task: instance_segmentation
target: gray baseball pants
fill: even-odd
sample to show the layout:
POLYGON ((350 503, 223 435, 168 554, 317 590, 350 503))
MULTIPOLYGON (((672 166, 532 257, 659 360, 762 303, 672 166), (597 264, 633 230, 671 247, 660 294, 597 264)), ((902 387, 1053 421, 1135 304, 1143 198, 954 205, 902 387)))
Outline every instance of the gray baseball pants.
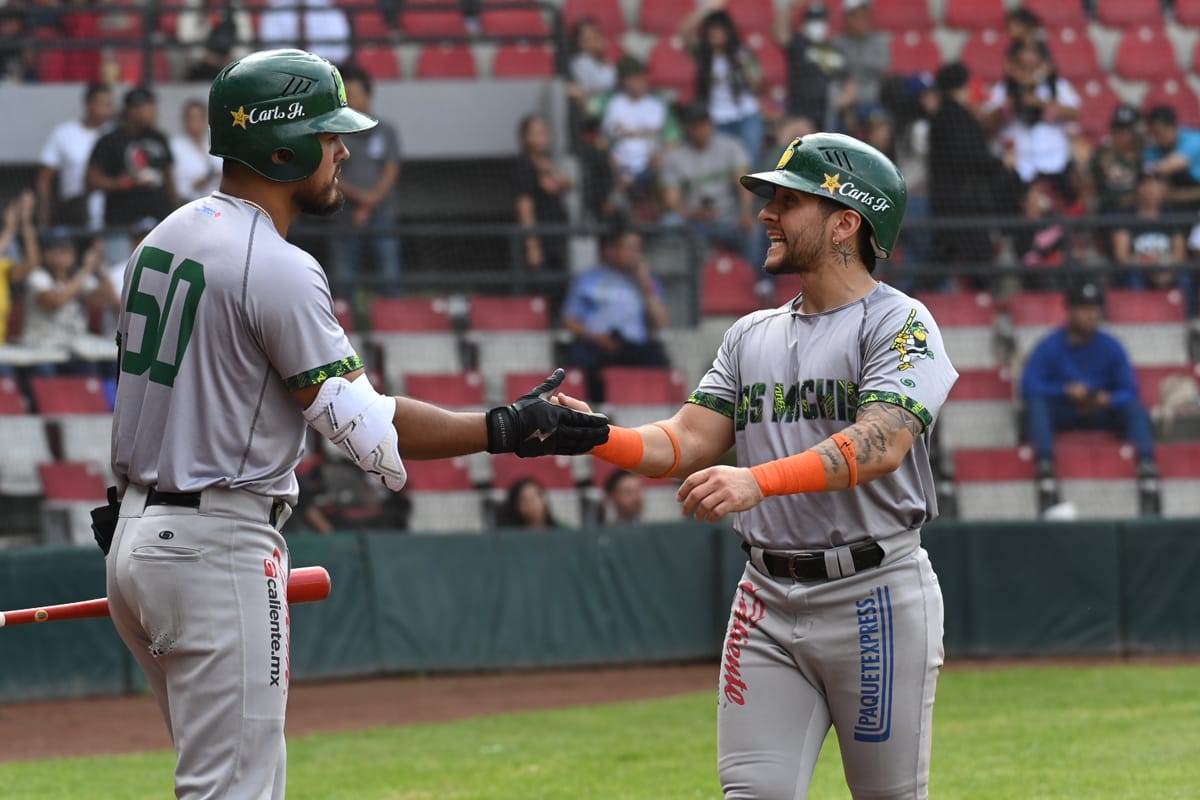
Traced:
POLYGON ((175 792, 179 800, 282 800, 286 785, 286 753, 284 727, 289 674, 290 616, 285 592, 290 566, 286 544, 278 530, 287 514, 270 525, 272 499, 238 490, 208 489, 201 494, 199 508, 146 504, 147 489, 130 485, 123 498, 118 526, 107 562, 107 586, 111 617, 119 635, 138 661, 159 704, 177 753, 175 792))
POLYGON ((838 738, 847 783, 855 800, 927 799, 930 767, 932 713, 936 683, 943 657, 943 606, 940 587, 916 530, 880 541, 885 553, 881 566, 836 579, 805 582, 771 577, 761 568, 761 551, 753 550, 734 599, 722 657, 718 718, 719 773, 726 800, 805 800, 819 752, 832 724, 838 738))

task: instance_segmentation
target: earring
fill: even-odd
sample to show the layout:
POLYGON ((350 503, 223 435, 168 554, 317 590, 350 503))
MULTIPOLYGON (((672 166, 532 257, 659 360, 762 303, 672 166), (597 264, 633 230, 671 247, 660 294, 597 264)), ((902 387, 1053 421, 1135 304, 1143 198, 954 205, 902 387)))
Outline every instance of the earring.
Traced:
POLYGON ((835 236, 832 241, 833 245, 836 246, 839 244, 839 241, 835 236))

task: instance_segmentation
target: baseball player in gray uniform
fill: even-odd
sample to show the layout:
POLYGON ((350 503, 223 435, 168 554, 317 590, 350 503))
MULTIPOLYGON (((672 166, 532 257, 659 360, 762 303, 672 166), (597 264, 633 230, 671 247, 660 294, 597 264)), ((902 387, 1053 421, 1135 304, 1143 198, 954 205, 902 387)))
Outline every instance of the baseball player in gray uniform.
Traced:
MULTIPOLYGON (((784 307, 759 311, 739 319, 727 332, 712 367, 687 402, 671 419, 633 429, 612 428, 609 441, 592 454, 647 475, 685 477, 678 494, 684 515, 711 521, 736 512, 735 527, 750 558, 734 597, 721 663, 718 721, 720 778, 727 798, 793 800, 806 797, 817 756, 831 724, 837 733, 848 784, 855 798, 927 798, 935 684, 942 661, 943 610, 940 589, 920 540, 920 529, 938 514, 928 446, 934 418, 957 377, 935 322, 922 304, 871 277, 876 259, 890 256, 903 218, 906 196, 903 178, 884 154, 847 135, 819 133, 791 141, 774 170, 742 177, 742 185, 768 201, 759 215, 771 242, 763 268, 771 274, 800 273, 806 291, 784 307), (734 445, 740 467, 712 466, 734 445)), ((587 406, 561 394, 556 401, 584 411, 587 406)))
POLYGON ((349 153, 339 135, 371 128, 376 120, 348 108, 341 76, 329 62, 301 50, 255 52, 223 69, 212 85, 209 102, 211 151, 225 159, 220 191, 179 208, 148 235, 129 260, 118 327, 120 373, 113 427, 112 462, 118 481, 109 506, 97 510, 97 539, 112 535, 106 565, 112 622, 144 671, 161 708, 177 752, 175 795, 188 800, 255 800, 285 797, 284 720, 289 679, 288 550, 280 530, 298 496, 294 469, 301 456, 307 423, 393 491, 406 482, 405 458, 439 458, 486 450, 527 456, 584 452, 607 438, 607 420, 546 402, 562 372, 512 404, 481 413, 453 413, 409 399, 378 394, 335 318, 326 277, 316 259, 285 241, 288 227, 299 213, 332 214, 343 202, 337 175, 349 153))

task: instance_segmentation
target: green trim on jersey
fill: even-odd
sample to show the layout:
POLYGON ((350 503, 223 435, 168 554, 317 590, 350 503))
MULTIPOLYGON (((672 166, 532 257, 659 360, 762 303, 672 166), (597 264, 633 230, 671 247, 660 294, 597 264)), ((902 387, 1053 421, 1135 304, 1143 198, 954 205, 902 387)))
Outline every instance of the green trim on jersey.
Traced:
POLYGON ((732 419, 735 414, 735 406, 733 402, 728 401, 716 396, 702 391, 696 390, 688 397, 687 402, 707 408, 732 419))
POLYGON ((923 404, 906 396, 892 392, 872 391, 860 395, 858 399, 858 410, 869 403, 880 402, 898 406, 911 413, 922 421, 923 425, 928 429, 933 422, 933 416, 923 404))
POLYGON ((362 359, 356 354, 352 355, 326 365, 311 369, 286 379, 284 384, 290 393, 308 387, 318 385, 333 377, 341 377, 364 367, 362 359))

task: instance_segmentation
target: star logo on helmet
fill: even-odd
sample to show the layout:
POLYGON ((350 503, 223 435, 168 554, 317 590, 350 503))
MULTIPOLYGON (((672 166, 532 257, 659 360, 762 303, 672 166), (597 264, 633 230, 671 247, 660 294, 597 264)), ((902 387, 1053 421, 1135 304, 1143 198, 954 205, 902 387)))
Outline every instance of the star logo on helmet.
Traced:
POLYGON ((249 119, 249 115, 244 110, 244 106, 240 106, 238 110, 230 112, 233 118, 232 126, 237 127, 239 126, 245 130, 247 129, 247 123, 249 119))
POLYGON ((834 175, 824 174, 825 182, 819 187, 825 189, 832 195, 836 194, 841 187, 840 178, 840 173, 834 175))

